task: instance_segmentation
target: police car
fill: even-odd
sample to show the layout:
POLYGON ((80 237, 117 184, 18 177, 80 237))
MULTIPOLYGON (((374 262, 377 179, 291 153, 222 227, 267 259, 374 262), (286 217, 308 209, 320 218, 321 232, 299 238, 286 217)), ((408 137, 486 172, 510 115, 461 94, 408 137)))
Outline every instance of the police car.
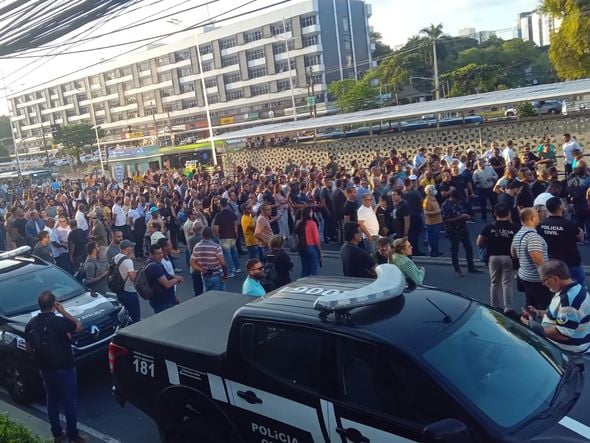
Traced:
POLYGON ((590 389, 585 371, 586 359, 566 354, 548 341, 494 309, 459 294, 429 287, 418 287, 408 292, 402 274, 392 265, 377 266, 377 281, 326 276, 300 279, 260 299, 229 293, 212 291, 119 331, 109 347, 109 360, 114 379, 114 394, 122 406, 127 400, 149 414, 157 424, 165 442, 271 442, 294 443, 327 442, 379 443, 398 442, 581 442, 590 440, 590 389))
POLYGON ((72 337, 72 349, 76 363, 106 353, 109 342, 119 328, 129 323, 129 317, 126 310, 117 300, 88 290, 69 274, 54 265, 30 255, 31 248, 27 246, 0 254, 0 372, 1 380, 14 400, 20 403, 29 403, 40 395, 42 387, 39 375, 31 357, 26 351, 25 327, 29 320, 39 312, 37 299, 42 290, 51 290, 67 311, 81 321, 84 329, 72 337))

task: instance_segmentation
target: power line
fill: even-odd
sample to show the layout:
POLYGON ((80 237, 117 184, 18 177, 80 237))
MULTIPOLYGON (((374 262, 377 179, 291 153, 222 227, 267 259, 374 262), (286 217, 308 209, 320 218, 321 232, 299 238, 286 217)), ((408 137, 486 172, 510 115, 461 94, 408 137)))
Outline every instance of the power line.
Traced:
MULTIPOLYGON (((120 57, 131 53, 143 48, 143 44, 132 49, 120 53, 99 62, 95 63, 43 82, 37 84, 12 93, 11 96, 15 96, 40 87, 80 72, 84 71, 88 69, 116 59, 120 57)), ((240 15, 245 15, 271 8, 278 5, 290 2, 292 0, 283 0, 258 9, 254 11, 250 11, 240 15)), ((190 27, 196 27, 196 28, 204 26, 210 23, 211 19, 215 19, 226 14, 230 11, 225 11, 190 27)), ((251 0, 231 9, 231 11, 238 10, 258 0, 251 0)), ((153 38, 155 39, 150 43, 154 43, 163 39, 164 37, 153 38)))
MULTIPOLYGON (((220 1, 221 0, 210 0, 210 1, 178 11, 173 12, 160 17, 156 17, 137 23, 136 23, 119 28, 107 33, 96 35, 78 40, 80 43, 93 40, 106 36, 110 36, 113 34, 131 29, 176 15, 194 10, 204 6, 206 7, 213 3, 220 1)), ((32 52, 38 52, 53 48, 58 48, 64 45, 61 44, 54 45, 48 45, 24 51, 28 54, 32 52)), ((193 0, 186 0, 174 6, 176 7, 193 0)), ((164 0, 157 0, 155 3, 160 2, 164 0)), ((160 11, 161 13, 166 11, 160 11)))
MULTIPOLYGON (((124 46, 136 43, 144 42, 155 38, 162 39, 178 34, 202 27, 204 25, 199 23, 199 24, 192 25, 181 30, 135 40, 126 42, 120 43, 99 47, 63 52, 62 55, 74 54, 92 52, 100 50, 111 49, 117 47, 124 46)), ((269 6, 262 7, 257 9, 234 15, 220 20, 210 21, 205 24, 215 24, 227 21, 267 9, 270 7, 290 2, 291 0, 282 0, 269 6)), ((0 57, 0 59, 16 59, 39 58, 47 57, 44 55, 21 55, 23 56, 0 57)), ((251 0, 238 8, 233 8, 232 11, 255 2, 259 0, 251 0)))

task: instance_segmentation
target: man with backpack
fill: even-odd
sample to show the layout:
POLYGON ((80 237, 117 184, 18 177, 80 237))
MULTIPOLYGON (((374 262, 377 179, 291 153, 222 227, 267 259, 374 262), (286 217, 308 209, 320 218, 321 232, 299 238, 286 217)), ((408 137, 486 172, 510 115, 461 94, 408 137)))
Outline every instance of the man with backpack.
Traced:
POLYGON ((132 259, 134 251, 135 243, 128 240, 123 240, 120 244, 120 253, 114 257, 111 273, 108 281, 109 287, 112 291, 116 293, 119 300, 125 307, 131 319, 132 323, 138 322, 141 318, 138 294, 135 288, 134 283, 136 279, 136 272, 134 269, 134 264, 132 259))
POLYGON ((175 293, 174 288, 176 284, 183 284, 183 276, 171 276, 164 267, 161 262, 164 254, 160 245, 156 243, 150 246, 150 255, 145 267, 145 275, 154 293, 150 297, 149 302, 155 313, 168 309, 179 303, 179 300, 175 293))
POLYGON ((51 430, 55 442, 63 442, 67 439, 71 442, 82 443, 87 440, 80 436, 77 427, 77 379, 71 347, 71 335, 80 332, 83 328, 81 322, 67 312, 61 303, 57 302, 55 296, 47 290, 41 293, 38 298, 38 304, 41 312, 29 321, 25 329, 25 334, 28 351, 32 353, 35 363, 40 370, 44 384, 47 400, 47 407, 51 430), (60 410, 62 406, 66 419, 66 432, 64 435, 60 421, 60 410), (61 315, 57 317, 55 310, 61 315))

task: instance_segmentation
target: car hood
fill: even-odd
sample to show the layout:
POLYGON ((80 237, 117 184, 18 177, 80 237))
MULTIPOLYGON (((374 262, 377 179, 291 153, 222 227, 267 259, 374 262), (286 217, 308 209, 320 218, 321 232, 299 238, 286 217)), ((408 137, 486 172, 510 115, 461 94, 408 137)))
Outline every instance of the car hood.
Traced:
POLYGON ((579 375, 578 386, 576 390, 579 396, 571 409, 554 424, 535 438, 531 439, 532 442, 561 442, 565 443, 572 442, 590 442, 590 415, 588 412, 590 409, 590 356, 577 357, 579 367, 583 367, 583 371, 579 375))
MULTIPOLYGON (((80 320, 84 327, 89 326, 97 317, 101 317, 112 314, 117 309, 111 300, 99 294, 87 292, 86 293, 63 302, 64 307, 68 313, 80 320)), ((9 318, 12 327, 23 332, 26 325, 31 318, 37 315, 40 311, 36 310, 29 313, 9 318)))

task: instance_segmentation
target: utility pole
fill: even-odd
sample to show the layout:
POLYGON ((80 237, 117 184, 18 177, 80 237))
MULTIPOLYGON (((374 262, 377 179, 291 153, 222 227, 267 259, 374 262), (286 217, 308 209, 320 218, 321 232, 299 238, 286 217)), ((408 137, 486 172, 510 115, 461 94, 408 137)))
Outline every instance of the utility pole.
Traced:
POLYGON ((437 52, 436 37, 433 36, 433 53, 434 75, 435 97, 436 101, 440 99, 440 95, 439 74, 438 67, 437 52))
POLYGON ((49 156, 47 147, 46 142, 43 126, 41 126, 41 130, 43 143, 44 151, 45 151, 47 164, 49 165, 49 156))
POLYGON ((312 71, 312 67, 310 65, 308 71, 309 75, 308 80, 308 104, 310 108, 310 117, 316 118, 317 116, 317 110, 315 94, 313 79, 312 71), (311 95, 309 90, 311 87, 311 95))

